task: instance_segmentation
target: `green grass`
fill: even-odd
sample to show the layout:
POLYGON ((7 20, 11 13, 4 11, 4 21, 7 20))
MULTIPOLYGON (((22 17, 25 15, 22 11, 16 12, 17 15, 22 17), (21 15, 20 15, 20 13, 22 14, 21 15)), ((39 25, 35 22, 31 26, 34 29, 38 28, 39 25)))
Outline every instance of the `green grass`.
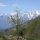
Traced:
POLYGON ((36 38, 29 38, 31 37, 27 38, 27 40, 40 40, 40 39, 36 38))
POLYGON ((0 37, 0 40, 2 40, 4 39, 0 37))
POLYGON ((35 38, 27 38, 27 40, 35 40, 35 38))

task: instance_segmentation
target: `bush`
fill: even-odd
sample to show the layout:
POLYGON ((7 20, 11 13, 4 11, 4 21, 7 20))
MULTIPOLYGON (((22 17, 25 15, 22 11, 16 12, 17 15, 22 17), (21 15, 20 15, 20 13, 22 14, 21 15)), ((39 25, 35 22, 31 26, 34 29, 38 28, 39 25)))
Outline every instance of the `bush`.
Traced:
POLYGON ((22 36, 25 34, 26 30, 26 28, 25 27, 21 27, 17 30, 19 31, 15 30, 12 34, 13 36, 17 35, 22 36), (18 33, 17 34, 17 32, 18 32, 18 33))
POLYGON ((0 36, 2 39, 3 40, 7 40, 2 33, 0 36))
POLYGON ((24 27, 20 27, 18 30, 18 34, 19 36, 23 36, 26 32, 26 28, 24 27))
POLYGON ((1 33, 0 36, 1 38, 1 33))
POLYGON ((11 34, 14 36, 17 35, 17 31, 15 31, 11 34))

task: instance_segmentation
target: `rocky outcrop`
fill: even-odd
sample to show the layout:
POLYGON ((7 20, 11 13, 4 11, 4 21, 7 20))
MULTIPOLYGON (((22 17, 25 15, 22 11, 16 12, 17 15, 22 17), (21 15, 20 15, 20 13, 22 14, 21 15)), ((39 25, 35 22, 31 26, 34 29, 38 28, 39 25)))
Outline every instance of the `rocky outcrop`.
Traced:
POLYGON ((8 36, 4 35, 6 39, 13 40, 17 40, 18 37, 18 40, 27 40, 25 39, 20 36, 14 36, 10 35, 8 36))

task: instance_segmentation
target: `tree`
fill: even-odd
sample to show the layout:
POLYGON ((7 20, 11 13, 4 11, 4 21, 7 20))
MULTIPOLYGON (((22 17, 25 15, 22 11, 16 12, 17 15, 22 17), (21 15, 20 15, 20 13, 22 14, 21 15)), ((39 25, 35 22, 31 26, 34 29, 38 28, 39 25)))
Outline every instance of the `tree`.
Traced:
MULTIPOLYGON (((19 17, 19 13, 21 13, 18 9, 17 7, 15 10, 16 14, 12 16, 11 14, 8 18, 8 19, 11 24, 15 26, 16 26, 17 34, 18 37, 18 26, 24 23, 23 19, 19 17)), ((17 38, 17 40, 18 40, 18 39, 17 38)))

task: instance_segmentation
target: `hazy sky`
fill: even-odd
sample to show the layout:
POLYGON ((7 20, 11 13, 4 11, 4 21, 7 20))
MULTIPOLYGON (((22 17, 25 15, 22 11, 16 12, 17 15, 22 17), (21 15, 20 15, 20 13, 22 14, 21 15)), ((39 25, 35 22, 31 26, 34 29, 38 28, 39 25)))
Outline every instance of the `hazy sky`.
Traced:
POLYGON ((9 13, 13 13, 14 10, 17 6, 20 10, 21 9, 22 12, 27 11, 28 12, 32 10, 36 10, 40 11, 40 0, 0 0, 0 15, 9 13))

